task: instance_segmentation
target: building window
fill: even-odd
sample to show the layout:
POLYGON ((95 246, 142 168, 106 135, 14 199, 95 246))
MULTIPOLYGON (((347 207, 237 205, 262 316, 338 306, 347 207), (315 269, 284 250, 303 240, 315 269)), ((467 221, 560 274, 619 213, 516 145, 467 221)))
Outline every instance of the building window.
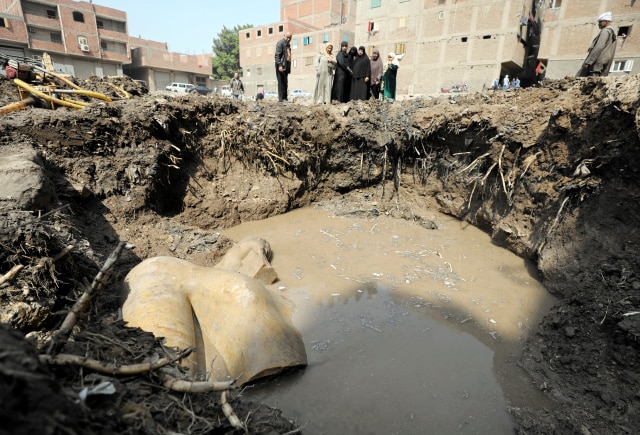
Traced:
POLYGON ((631 72, 633 65, 634 61, 632 60, 622 60, 618 61, 614 61, 610 69, 610 72, 631 72))
POLYGON ((291 41, 291 45, 292 49, 296 49, 298 46, 298 40, 296 39, 292 39, 291 41))
POLYGON ((556 8, 560 8, 562 3, 562 0, 550 0, 550 8, 554 9, 556 8))
POLYGON ((303 38, 303 45, 308 45, 312 44, 313 40, 312 36, 308 36, 303 38))
POLYGON ((73 15, 73 20, 77 22, 84 22, 84 15, 80 12, 74 11, 72 15, 73 15))
POLYGON ((61 44, 62 44, 62 37, 61 33, 50 33, 50 40, 52 43, 61 44))
POLYGON ((206 78, 204 77, 196 76, 195 79, 196 85, 201 86, 205 86, 207 85, 206 78))
POLYGON ((485 35, 481 38, 486 40, 488 39, 491 39, 491 35, 485 35))
POLYGON ((0 18, 0 27, 7 28, 9 27, 9 24, 8 19, 4 18, 0 18))
POLYGON ((294 68, 298 67, 297 66, 297 61, 295 58, 292 62, 293 69, 294 68))
POLYGON ((399 17, 397 20, 397 28, 406 28, 407 26, 407 18, 406 16, 404 17, 399 17))
POLYGON ((274 29, 273 27, 269 27, 268 30, 268 34, 271 35, 274 33, 274 29))
POLYGON ((262 30, 260 29, 256 31, 256 35, 258 38, 262 37, 262 30))
POLYGON ((279 33, 283 33, 284 31, 284 27, 283 25, 279 25, 278 27, 278 31, 279 33))
POLYGON ((57 18, 55 10, 48 9, 46 10, 47 18, 51 19, 55 19, 57 18))
POLYGON ((322 42, 325 43, 329 42, 329 35, 330 34, 326 33, 324 34, 323 35, 322 42))
POLYGON ((314 56, 309 56, 304 58, 305 66, 309 66, 314 64, 314 56))
POLYGON ((406 43, 396 43, 394 53, 397 54, 404 54, 406 51, 406 43))
POLYGON ((343 41, 347 41, 348 43, 349 39, 349 34, 344 34, 343 37, 343 41))
POLYGON ((250 39, 250 32, 246 32, 245 35, 245 39, 248 40, 250 39))
POLYGON ((101 41, 100 44, 102 50, 107 50, 108 46, 107 42, 105 41, 101 41))
POLYGON ((462 37, 461 40, 461 42, 466 43, 468 41, 468 37, 462 37))
POLYGON ((99 20, 96 20, 96 25, 98 29, 104 29, 104 25, 103 21, 99 20))
POLYGON ((371 0, 370 3, 370 7, 373 8, 381 7, 381 0, 371 0))
POLYGON ((258 67, 256 71, 257 76, 258 75, 262 75, 262 68, 260 67, 258 67))
POLYGON ((444 20, 445 18, 445 11, 439 11, 438 15, 438 19, 440 20, 444 20))
POLYGON ((631 31, 632 26, 620 26, 618 32, 617 36, 623 39, 623 40, 628 37, 631 31))

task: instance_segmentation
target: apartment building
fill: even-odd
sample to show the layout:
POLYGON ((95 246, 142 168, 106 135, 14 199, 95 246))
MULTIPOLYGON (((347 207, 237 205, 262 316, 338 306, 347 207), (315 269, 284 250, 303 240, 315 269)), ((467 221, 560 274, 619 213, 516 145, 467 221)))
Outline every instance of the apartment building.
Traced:
POLYGON ((248 29, 240 34, 241 60, 246 82, 252 83, 254 88, 276 89, 273 55, 275 44, 285 30, 292 31, 293 63, 289 89, 301 88, 312 92, 315 80, 313 62, 316 52, 322 48, 324 41, 330 40, 336 45, 345 38, 354 46, 365 45, 369 54, 377 48, 385 59, 388 52, 394 52, 402 56, 398 78, 398 94, 402 96, 438 93, 455 85, 465 83, 470 91, 480 91, 507 74, 512 78, 518 76, 524 85, 534 83, 544 77, 557 78, 575 75, 586 56, 589 45, 598 32, 597 18, 602 12, 611 11, 614 18, 613 26, 619 35, 615 61, 611 70, 611 75, 634 74, 640 72, 640 38, 632 29, 640 18, 640 3, 633 0, 371 0, 349 1, 313 0, 281 0, 281 23, 248 29))
POLYGON ((101 6, 92 2, 68 0, 0 0, 0 53, 17 56, 40 59, 44 52, 50 54, 55 71, 83 78, 93 76, 128 75, 135 79, 145 80, 151 91, 162 89, 173 81, 203 85, 211 87, 211 54, 187 55, 168 51, 167 43, 129 37, 126 12, 101 6))
POLYGON ((497 77, 507 74, 511 76, 522 75, 530 48, 528 41, 530 36, 528 19, 532 4, 531 0, 366 0, 359 2, 356 23, 356 40, 363 41, 369 53, 375 48, 382 53, 393 52, 402 56, 398 77, 398 95, 415 95, 436 93, 453 85, 466 83, 470 91, 480 91, 485 86, 490 86, 497 77))
POLYGON ((545 76, 556 79, 575 75, 580 68, 587 54, 587 50, 592 40, 599 32, 597 17, 604 12, 612 12, 613 18, 612 26, 618 35, 615 60, 610 71, 610 75, 637 74, 640 70, 640 29, 634 29, 634 24, 640 24, 640 3, 632 0, 535 0, 536 14, 541 31, 540 44, 538 58, 546 65, 545 76))
POLYGON ((189 83, 213 88, 213 82, 211 78, 212 65, 211 54, 189 55, 168 51, 167 43, 137 38, 129 37, 131 60, 129 64, 124 65, 124 74, 138 80, 143 80, 147 83, 150 90, 162 90, 168 85, 173 82, 189 83))
POLYGON ((129 62, 127 20, 125 12, 91 3, 68 0, 0 0, 0 52, 27 57, 40 56, 46 51, 51 57, 56 71, 80 77, 115 75, 122 75, 122 65, 129 62))
POLYGON ((339 50, 340 42, 345 40, 354 45, 354 35, 357 0, 281 0, 280 11, 280 22, 250 28, 239 32, 240 62, 245 90, 248 95, 254 95, 261 90, 277 92, 277 82, 274 62, 275 46, 278 40, 282 39, 287 31, 292 33, 291 47, 292 51, 292 70, 289 76, 289 90, 300 89, 313 93, 315 85, 315 68, 314 63, 316 56, 325 46, 328 41, 334 44, 334 50, 339 50))

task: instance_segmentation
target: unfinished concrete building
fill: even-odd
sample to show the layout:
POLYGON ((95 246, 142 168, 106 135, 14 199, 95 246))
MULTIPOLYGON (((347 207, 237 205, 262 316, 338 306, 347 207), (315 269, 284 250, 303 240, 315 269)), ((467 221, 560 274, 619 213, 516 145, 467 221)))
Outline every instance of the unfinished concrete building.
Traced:
POLYGON ((618 35, 615 59, 609 75, 637 74, 640 70, 640 36, 637 29, 633 31, 634 23, 640 23, 640 4, 632 0, 559 0, 545 1, 535 0, 536 16, 540 31, 539 51, 536 56, 546 67, 544 73, 546 77, 556 79, 576 75, 587 55, 587 50, 592 40, 599 33, 597 17, 604 12, 612 12, 613 18, 612 26, 618 35))
POLYGON ((292 53, 292 70, 289 76, 289 91, 300 88, 313 94, 315 83, 315 70, 314 63, 316 55, 322 50, 327 42, 334 44, 334 52, 339 49, 340 41, 345 40, 353 44, 356 19, 356 10, 357 0, 280 0, 280 22, 260 26, 240 31, 239 35, 240 49, 240 62, 243 72, 243 80, 246 95, 254 95, 260 90, 277 91, 277 83, 274 60, 275 46, 278 40, 283 38, 287 30, 293 34, 291 43, 292 53))

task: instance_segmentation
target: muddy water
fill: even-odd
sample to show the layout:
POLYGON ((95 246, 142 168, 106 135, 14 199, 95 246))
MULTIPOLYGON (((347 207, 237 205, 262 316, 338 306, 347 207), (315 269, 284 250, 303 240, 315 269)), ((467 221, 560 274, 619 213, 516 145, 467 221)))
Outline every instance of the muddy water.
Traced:
POLYGON ((302 372, 245 389, 242 395, 281 409, 310 434, 322 434, 513 433, 507 406, 546 406, 543 397, 515 364, 521 344, 553 302, 540 284, 532 266, 507 251, 493 245, 487 235, 473 227, 443 215, 433 214, 438 229, 429 230, 407 221, 374 214, 336 216, 329 210, 310 208, 262 221, 244 224, 223 233, 236 240, 251 234, 268 239, 275 254, 272 263, 280 278, 271 288, 289 297, 297 305, 293 320, 303 335, 310 365, 302 372))

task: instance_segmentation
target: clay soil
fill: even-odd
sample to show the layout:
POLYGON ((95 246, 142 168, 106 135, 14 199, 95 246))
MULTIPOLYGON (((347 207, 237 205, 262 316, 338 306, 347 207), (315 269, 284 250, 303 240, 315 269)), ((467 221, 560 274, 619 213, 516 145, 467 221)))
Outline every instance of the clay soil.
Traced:
MULTIPOLYGON (((51 364, 50 356, 75 355, 118 366, 153 362, 168 355, 159 338, 125 326, 119 318, 120 285, 127 272, 144 258, 170 254, 209 267, 233 244, 215 231, 246 221, 259 220, 322 201, 340 212, 377 211, 429 227, 429 211, 437 209, 490 232, 493 242, 537 263, 545 285, 560 300, 526 344, 518 361, 536 386, 557 405, 548 409, 510 408, 518 433, 596 434, 634 433, 640 425, 640 232, 639 77, 597 79, 564 79, 517 91, 424 98, 395 103, 363 102, 318 107, 300 100, 289 104, 240 102, 214 97, 148 94, 135 83, 121 78, 116 84, 132 92, 132 99, 94 103, 82 110, 33 108, 0 116, 0 161, 15 154, 36 156, 40 182, 23 186, 29 201, 11 196, 0 197, 0 323, 0 433, 86 434, 243 433, 244 429, 233 429, 219 407, 220 393, 176 393, 164 387, 155 369, 136 375, 115 375, 73 365, 51 364), (52 338, 81 294, 95 287, 96 294, 67 337, 52 338), (121 240, 128 245, 97 286, 93 281, 121 240), (99 395, 96 385, 116 387, 99 395), (80 391, 93 393, 80 400, 80 391)), ((250 433, 295 433, 305 422, 291 422, 277 410, 245 401, 239 391, 231 391, 228 401, 250 433)), ((15 85, 0 76, 0 106, 18 100, 15 85)), ((0 174, 0 187, 26 183, 27 177, 7 169, 0 174)), ((93 79, 80 85, 118 97, 107 79, 93 79)))

